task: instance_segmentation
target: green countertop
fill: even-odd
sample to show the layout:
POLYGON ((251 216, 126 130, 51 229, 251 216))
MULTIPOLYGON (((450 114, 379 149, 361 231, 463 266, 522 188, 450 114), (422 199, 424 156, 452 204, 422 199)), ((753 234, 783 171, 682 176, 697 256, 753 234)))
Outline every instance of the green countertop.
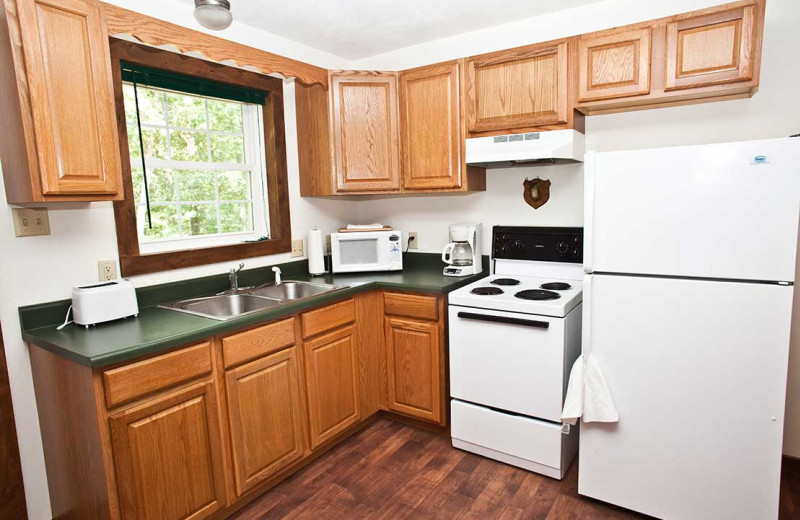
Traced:
MULTIPOLYGON (((312 277, 307 274, 305 261, 281 265, 284 279, 311 281, 342 286, 346 288, 227 321, 214 320, 156 307, 160 303, 181 299, 213 294, 226 288, 227 276, 223 275, 137 289, 140 311, 139 317, 115 321, 87 328, 71 324, 60 331, 56 330, 66 312, 69 300, 24 307, 19 309, 24 339, 30 343, 89 367, 101 367, 179 346, 268 321, 327 303, 347 298, 357 293, 377 288, 424 292, 439 294, 446 293, 472 282, 488 274, 488 264, 480 275, 460 278, 442 276, 442 263, 434 262, 432 256, 423 254, 410 254, 403 271, 329 275, 312 277)), ((240 285, 258 285, 272 281, 271 268, 260 268, 241 272, 240 285)))

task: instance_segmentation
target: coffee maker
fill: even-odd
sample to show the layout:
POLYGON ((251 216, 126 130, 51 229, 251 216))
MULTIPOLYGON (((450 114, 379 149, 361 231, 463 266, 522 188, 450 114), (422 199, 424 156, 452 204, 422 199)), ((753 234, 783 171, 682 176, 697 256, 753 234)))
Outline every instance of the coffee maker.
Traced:
POLYGON ((449 229, 449 236, 450 242, 445 247, 442 254, 442 260, 447 264, 442 273, 447 276, 467 276, 477 274, 482 271, 481 242, 482 224, 450 224, 449 229))

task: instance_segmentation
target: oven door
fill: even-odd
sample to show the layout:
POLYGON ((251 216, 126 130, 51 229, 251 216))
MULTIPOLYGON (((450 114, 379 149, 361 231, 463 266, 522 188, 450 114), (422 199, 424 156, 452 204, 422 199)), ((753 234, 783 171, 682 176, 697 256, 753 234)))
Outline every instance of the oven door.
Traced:
POLYGON ((450 305, 449 310, 449 343, 451 396, 456 399, 560 423, 565 377, 564 351, 565 339, 565 319, 450 305))
POLYGON ((332 235, 331 247, 333 272, 383 271, 389 269, 389 234, 385 232, 364 232, 362 233, 336 233, 332 235))

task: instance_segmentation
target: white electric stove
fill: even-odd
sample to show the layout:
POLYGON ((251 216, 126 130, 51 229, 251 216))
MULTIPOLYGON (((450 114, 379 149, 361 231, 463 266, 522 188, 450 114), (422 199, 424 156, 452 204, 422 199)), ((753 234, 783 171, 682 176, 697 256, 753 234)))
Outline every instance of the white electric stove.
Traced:
POLYGON ((453 446, 559 479, 565 474, 578 450, 578 428, 562 425, 560 419, 570 368, 580 353, 581 341, 583 229, 579 228, 550 228, 494 226, 493 231, 493 248, 494 274, 457 290, 449 295, 451 434, 453 446))

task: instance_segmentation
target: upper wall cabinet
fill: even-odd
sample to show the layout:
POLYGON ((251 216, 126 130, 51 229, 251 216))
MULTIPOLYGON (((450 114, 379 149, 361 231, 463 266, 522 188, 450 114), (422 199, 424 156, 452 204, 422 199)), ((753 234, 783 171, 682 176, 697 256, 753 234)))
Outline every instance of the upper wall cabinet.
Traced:
POLYGON ((400 76, 400 98, 403 188, 409 190, 459 189, 467 182, 475 183, 475 171, 464 163, 464 142, 465 134, 461 106, 461 65, 456 61, 403 71, 400 76))
POLYGON ((400 169, 397 106, 397 75, 392 73, 356 72, 341 72, 331 74, 330 82, 335 164, 338 191, 347 192, 399 190, 400 185, 400 169))
POLYGON ((650 93, 651 45, 651 28, 646 27, 641 29, 603 36, 589 35, 580 38, 578 56, 579 80, 579 101, 584 101, 640 95, 650 93))
POLYGON ((3 18, 0 22, 0 59, 6 71, 0 80, 0 123, 4 136, 0 143, 8 203, 22 203, 60 201, 115 200, 120 198, 120 163, 107 33, 101 4, 92 0, 4 0, 3 18))
POLYGON ((756 36, 756 5, 752 4, 741 8, 703 15, 670 22, 666 29, 666 38, 667 68, 665 80, 665 90, 684 89, 716 84, 742 81, 752 79, 754 66, 753 59, 756 36))
POLYGON ((579 89, 577 109, 588 115, 714 100, 732 99, 751 96, 759 82, 762 32, 765 0, 747 0, 690 13, 581 36, 579 41, 578 78, 579 89))
POLYGON ((465 134, 462 101, 461 64, 456 61, 400 72, 398 97, 398 74, 390 73, 343 71, 330 74, 330 93, 318 86, 308 87, 296 85, 296 96, 301 196, 321 196, 358 194, 460 192, 485 190, 485 170, 465 166, 463 149, 465 134))
POLYGON ((503 131, 532 128, 567 127, 572 121, 572 99, 569 80, 570 40, 551 42, 491 53, 470 58, 467 62, 467 84, 468 130, 472 133, 503 131))

